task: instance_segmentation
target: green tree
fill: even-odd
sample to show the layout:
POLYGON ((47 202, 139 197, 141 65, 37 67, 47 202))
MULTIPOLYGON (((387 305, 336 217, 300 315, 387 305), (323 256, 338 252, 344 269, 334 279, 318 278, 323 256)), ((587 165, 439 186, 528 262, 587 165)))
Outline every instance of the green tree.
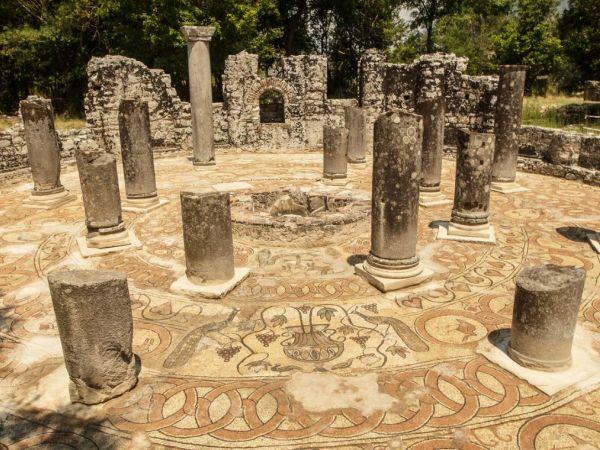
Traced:
POLYGON ((561 86, 569 90, 579 89, 584 80, 600 80, 600 2, 596 0, 571 0, 568 8, 563 14, 559 23, 559 29, 564 49, 566 60, 558 75, 561 86))
POLYGON ((425 30, 425 49, 427 53, 431 53, 435 51, 434 32, 437 21, 445 16, 452 14, 458 11, 463 2, 460 0, 403 0, 402 4, 411 10, 412 21, 411 26, 414 30, 418 30, 422 28, 425 30))
POLYGON ((562 46, 557 30, 557 0, 519 0, 515 10, 499 35, 494 38, 494 46, 500 64, 523 64, 527 66, 527 89, 529 90, 538 76, 553 74, 561 61, 562 46))

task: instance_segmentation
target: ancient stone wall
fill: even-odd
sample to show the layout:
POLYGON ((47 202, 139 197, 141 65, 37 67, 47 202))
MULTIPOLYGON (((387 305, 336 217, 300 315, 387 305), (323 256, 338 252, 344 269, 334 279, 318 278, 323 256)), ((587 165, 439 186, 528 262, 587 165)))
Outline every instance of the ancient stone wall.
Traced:
POLYGON ((484 132, 493 132, 495 103, 498 78, 487 76, 471 76, 464 74, 468 62, 468 58, 461 58, 451 54, 439 54, 424 55, 410 64, 395 64, 386 62, 382 52, 375 50, 367 50, 361 59, 359 76, 360 88, 359 103, 369 110, 372 123, 378 114, 393 108, 397 108, 414 111, 417 101, 421 98, 443 95, 446 100, 446 140, 450 143, 455 142, 455 129, 468 129, 484 132))
MULTIPOLYGON (((19 123, 10 128, 0 132, 0 172, 7 172, 29 166, 27 151, 22 123, 19 119, 19 123)), ((58 130, 57 131, 61 145, 61 159, 67 159, 73 158, 74 154, 77 149, 96 145, 94 140, 86 127, 80 129, 58 130)))
POLYGON ((101 146, 108 152, 118 153, 120 147, 117 122, 118 108, 121 99, 139 99, 148 102, 151 121, 152 142, 154 147, 180 148, 189 145, 188 141, 191 137, 189 104, 181 101, 171 83, 170 75, 159 69, 150 69, 135 59, 113 55, 100 58, 93 57, 87 66, 88 88, 85 99, 85 108, 87 125, 101 146))

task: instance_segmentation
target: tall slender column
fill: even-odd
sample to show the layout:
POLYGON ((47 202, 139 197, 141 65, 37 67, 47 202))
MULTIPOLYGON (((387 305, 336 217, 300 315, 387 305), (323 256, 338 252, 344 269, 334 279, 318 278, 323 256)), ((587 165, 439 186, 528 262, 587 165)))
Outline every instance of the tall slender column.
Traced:
POLYGON ((184 245, 186 264, 186 275, 177 280, 172 286, 173 291, 189 294, 197 294, 211 298, 222 298, 250 274, 248 268, 235 268, 229 193, 207 190, 205 191, 189 191, 181 192, 181 203, 184 245))
POLYGON ((70 271, 52 272, 47 276, 66 366, 70 381, 69 391, 72 402, 78 402, 88 404, 97 404, 118 396, 130 390, 136 385, 139 368, 139 362, 132 350, 133 324, 130 299, 126 276, 120 272, 95 270, 70 271))
POLYGON ((132 243, 123 222, 117 173, 116 162, 114 155, 92 150, 84 150, 76 152, 76 160, 79 174, 86 217, 87 237, 78 239, 81 251, 84 256, 90 256, 95 253, 89 249, 105 249, 126 246, 132 243))
POLYGON ((353 164, 366 162, 366 149, 367 145, 366 138, 367 118, 365 109, 354 106, 349 106, 345 108, 345 127, 348 131, 348 139, 347 162, 353 164))
POLYGON ((543 265, 525 268, 517 278, 511 333, 511 339, 508 351, 509 356, 519 364, 528 368, 546 371, 559 371, 567 369, 571 364, 571 349, 586 276, 586 270, 572 267, 562 267, 554 265, 543 265))
POLYGON ((376 287, 384 292, 420 283, 429 278, 433 273, 422 265, 416 251, 418 220, 419 174, 422 140, 422 119, 419 115, 397 110, 382 114, 375 123, 374 134, 372 197, 371 249, 366 261, 355 266, 355 271, 376 287))
POLYGON ((421 206, 430 207, 450 203, 450 200, 445 198, 441 192, 442 156, 443 158, 445 118, 445 101, 444 96, 440 95, 433 98, 424 98, 416 104, 416 112, 423 116, 423 143, 421 165, 420 198, 419 202, 421 206))
POLYGON ((61 146, 55 129, 53 108, 50 100, 34 96, 30 96, 25 100, 20 101, 20 108, 25 134, 29 162, 31 169, 34 187, 29 198, 23 202, 25 206, 47 209, 53 209, 74 199, 75 195, 70 195, 60 182, 60 156, 61 146))
POLYGON ((462 130, 457 130, 457 151, 456 174, 454 204, 450 223, 439 227, 437 239, 445 239, 495 243, 494 229, 489 223, 490 187, 494 148, 494 135, 490 134, 470 132, 462 130))
POLYGON ((126 195, 127 200, 123 203, 123 210, 128 210, 136 212, 145 212, 165 204, 167 201, 160 201, 157 193, 149 114, 147 102, 136 100, 122 100, 119 106, 118 117, 122 158, 126 195))
POLYGON ((346 157, 348 145, 348 129, 341 127, 335 127, 325 126, 323 129, 323 178, 328 181, 334 183, 341 183, 345 184, 347 176, 347 161, 346 157))
POLYGON ((193 155, 192 160, 194 165, 215 165, 212 98, 211 70, 209 44, 215 31, 215 27, 203 26, 183 26, 181 31, 187 41, 188 49, 188 63, 193 143, 193 155))
POLYGON ((494 130, 496 137, 493 170, 493 182, 492 189, 499 192, 506 193, 518 192, 525 189, 515 184, 518 152, 517 134, 521 124, 523 99, 526 75, 526 67, 521 65, 506 65, 500 67, 494 130))

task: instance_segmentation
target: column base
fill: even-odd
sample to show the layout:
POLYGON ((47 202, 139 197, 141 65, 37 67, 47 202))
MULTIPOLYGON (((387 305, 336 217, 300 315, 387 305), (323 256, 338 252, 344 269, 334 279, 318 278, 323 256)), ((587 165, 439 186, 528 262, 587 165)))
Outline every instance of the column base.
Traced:
POLYGON ((366 157, 365 158, 359 159, 347 159, 348 164, 352 164, 355 167, 360 167, 362 166, 366 168, 367 164, 366 157))
POLYGON ((452 204, 454 202, 451 200, 446 198, 440 191, 434 192, 421 191, 419 195, 419 205, 425 207, 431 207, 448 204, 452 204))
POLYGON ((437 240, 452 240, 468 242, 490 243, 495 244, 496 240, 494 227, 488 223, 483 225, 466 225, 449 222, 444 222, 438 226, 437 240))
POLYGON ((172 292, 187 295, 198 295, 207 298, 219 299, 224 297, 249 276, 250 269, 245 267, 239 268, 234 268, 234 276, 230 279, 217 284, 197 284, 190 281, 186 275, 183 276, 173 282, 170 288, 172 292))
POLYGON ((322 179, 320 181, 324 184, 330 186, 345 186, 349 184, 350 182, 347 176, 333 175, 330 176, 326 174, 324 174, 322 179))
POLYGON ((406 269, 398 270, 384 270, 371 266, 367 261, 354 265, 355 270, 355 274, 360 276, 372 285, 382 292, 386 292, 400 289, 420 284, 428 280, 432 277, 433 273, 430 269, 425 268, 420 261, 417 266, 406 269))
POLYGON ((169 200, 155 196, 157 197, 145 198, 141 198, 137 199, 135 198, 127 199, 122 202, 122 210, 125 211, 139 213, 145 213, 161 207, 170 202, 169 200))
POLYGON ((85 382, 77 378, 70 378, 69 387, 69 392, 71 403, 81 403, 91 405, 102 403, 114 398, 120 396, 134 388, 138 381, 138 374, 140 370, 139 362, 137 356, 133 355, 132 360, 125 373, 123 381, 116 386, 103 388, 99 389, 88 386, 85 382))
POLYGON ((530 190, 522 186, 515 182, 497 182, 495 181, 491 183, 491 190, 497 192, 504 194, 511 194, 513 193, 529 191, 530 190))
POLYGON ((70 194, 66 189, 60 192, 44 195, 31 195, 22 202, 23 206, 30 208, 34 208, 48 210, 56 208, 72 201, 78 197, 74 194, 70 194))
POLYGON ((562 361, 555 361, 539 360, 525 355, 512 348, 509 343, 507 351, 509 357, 518 364, 523 367, 530 369, 548 372, 560 372, 569 369, 572 363, 572 357, 562 361))
POLYGON ((598 253, 600 253, 600 233, 588 233, 587 236, 589 242, 593 249, 598 253))
POLYGON ((212 166, 216 165, 216 162, 214 158, 209 160, 200 160, 193 156, 187 158, 191 161, 192 161, 193 165, 196 166, 200 167, 205 166, 212 166))
POLYGON ((91 237, 85 236, 81 236, 76 239, 79 246, 80 252, 84 258, 104 255, 109 253, 121 251, 133 248, 138 248, 143 247, 141 243, 132 231, 128 230, 124 230, 120 232, 111 234, 97 234, 91 237))

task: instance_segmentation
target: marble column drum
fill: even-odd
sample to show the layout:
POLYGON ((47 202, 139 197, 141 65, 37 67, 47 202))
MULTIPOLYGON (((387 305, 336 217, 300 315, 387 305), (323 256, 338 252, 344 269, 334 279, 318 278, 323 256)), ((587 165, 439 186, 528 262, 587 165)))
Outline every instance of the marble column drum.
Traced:
POLYGON ((122 213, 115 155, 95 150, 81 150, 76 153, 76 159, 82 191, 82 195, 86 218, 87 236, 78 240, 82 254, 87 257, 98 253, 90 250, 95 249, 112 249, 130 245, 132 241, 122 219, 122 213))
POLYGON ((209 44, 215 31, 215 27, 203 26, 182 26, 181 31, 187 41, 188 51, 188 64, 190 97, 192 121, 193 153, 191 159, 194 165, 205 166, 215 164, 212 97, 211 69, 209 44))
POLYGON ((184 248, 186 261, 186 274, 173 283, 172 290, 176 292, 201 296, 211 298, 221 298, 237 286, 250 273, 248 268, 234 268, 234 254, 229 193, 208 190, 185 191, 181 192, 181 202, 184 248))
POLYGON ((489 222, 490 190, 494 147, 494 135, 460 130, 457 133, 457 155, 454 203, 450 223, 440 226, 438 230, 438 239, 447 239, 465 241, 495 243, 495 232, 489 222))
POLYGON ((122 206, 124 211, 146 212, 163 205, 167 201, 161 201, 158 196, 156 184, 150 125, 150 120, 147 102, 139 100, 122 100, 119 106, 118 118, 123 169, 125 183, 126 199, 122 206))
POLYGON ((366 162, 366 149, 367 145, 366 138, 367 120, 366 111, 362 108, 355 106, 347 106, 344 111, 345 117, 345 127, 348 131, 348 139, 347 162, 353 164, 360 164, 366 162))
POLYGON ((545 371, 560 371, 568 369, 571 364, 571 352, 577 319, 586 277, 586 270, 577 268, 552 265, 541 265, 523 269, 517 278, 510 343, 508 349, 509 356, 517 363, 528 368, 545 371))
POLYGON ((61 146, 55 129, 53 108, 50 100, 34 96, 30 96, 25 100, 20 101, 20 111, 23 122, 28 158, 31 169, 34 187, 29 198, 24 201, 24 206, 45 209, 52 209, 74 200, 76 196, 70 194, 62 185, 60 179, 60 158, 61 146))
POLYGON ((71 401, 87 404, 98 404, 119 396, 135 387, 140 366, 139 361, 132 351, 133 323, 130 298, 126 276, 121 272, 98 270, 54 271, 48 275, 48 281, 66 366, 70 380, 69 391, 71 401))
POLYGON ((366 261, 355 266, 356 273, 384 292, 421 283, 431 277, 432 272, 423 266, 416 252, 419 201, 419 161, 421 157, 422 135, 422 119, 419 115, 397 110, 393 110, 382 115, 375 121, 374 132, 371 236, 371 249, 366 261))
POLYGON ((518 131, 521 125, 522 109, 526 75, 526 66, 517 65, 500 66, 495 119, 494 133, 496 137, 493 170, 493 179, 492 190, 504 193, 512 193, 527 190, 515 183, 516 177, 518 150, 518 131))
POLYGON ((330 181, 337 180, 345 180, 347 177, 347 159, 346 159, 348 144, 348 129, 341 127, 336 127, 324 126, 323 131, 323 178, 330 181))
POLYGON ((441 191, 442 160, 444 143, 445 111, 445 100, 443 96, 435 96, 437 97, 424 99, 417 103, 416 112, 423 117, 423 142, 421 164, 420 196, 419 201, 420 205, 425 207, 442 205, 452 203, 449 199, 445 198, 441 191))

